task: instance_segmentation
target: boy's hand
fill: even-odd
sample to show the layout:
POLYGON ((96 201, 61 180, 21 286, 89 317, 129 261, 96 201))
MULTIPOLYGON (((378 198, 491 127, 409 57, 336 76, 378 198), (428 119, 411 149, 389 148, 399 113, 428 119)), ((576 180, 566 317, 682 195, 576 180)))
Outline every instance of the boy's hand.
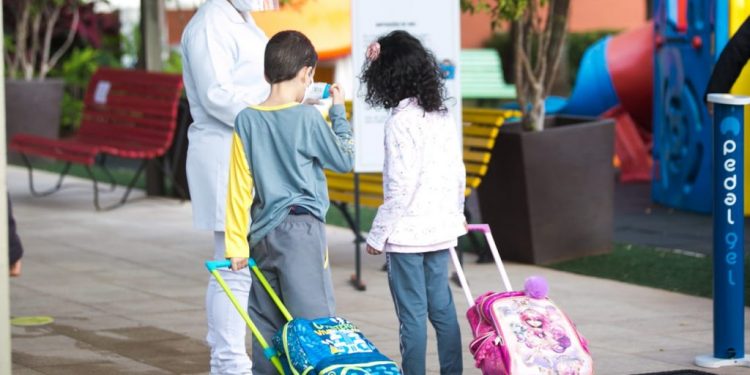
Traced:
POLYGON ((382 254, 382 250, 379 250, 374 248, 368 244, 366 249, 368 254, 375 255, 377 255, 382 254))
POLYGON ((248 266, 248 258, 230 258, 232 271, 238 271, 248 266))
POLYGON ((333 83, 335 84, 332 84, 329 90, 331 95, 332 101, 334 105, 341 104, 341 105, 345 104, 345 96, 343 90, 339 84, 333 83))

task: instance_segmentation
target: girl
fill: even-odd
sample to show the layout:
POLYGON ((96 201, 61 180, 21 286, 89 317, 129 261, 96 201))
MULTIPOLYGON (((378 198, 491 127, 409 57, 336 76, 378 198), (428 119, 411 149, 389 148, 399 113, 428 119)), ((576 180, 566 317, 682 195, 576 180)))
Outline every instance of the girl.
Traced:
POLYGON ((404 375, 424 375, 427 334, 426 321, 428 317, 436 331, 441 374, 462 374, 462 350, 459 327, 448 281, 449 248, 457 245, 457 237, 466 233, 463 211, 464 201, 465 174, 456 127, 444 104, 444 88, 442 72, 434 57, 415 37, 404 31, 394 31, 370 45, 361 79, 366 88, 366 100, 369 105, 392 110, 385 124, 384 202, 378 211, 367 240, 367 252, 374 255, 386 251, 389 284, 399 321, 400 343, 404 375))

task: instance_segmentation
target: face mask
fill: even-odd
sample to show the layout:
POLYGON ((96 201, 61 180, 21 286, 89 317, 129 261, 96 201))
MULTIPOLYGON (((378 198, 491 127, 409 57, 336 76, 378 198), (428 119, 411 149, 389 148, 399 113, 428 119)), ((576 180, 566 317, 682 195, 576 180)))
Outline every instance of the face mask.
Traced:
POLYGON ((279 4, 278 0, 231 0, 232 4, 238 11, 243 12, 255 12, 264 11, 275 10, 279 8, 279 4))

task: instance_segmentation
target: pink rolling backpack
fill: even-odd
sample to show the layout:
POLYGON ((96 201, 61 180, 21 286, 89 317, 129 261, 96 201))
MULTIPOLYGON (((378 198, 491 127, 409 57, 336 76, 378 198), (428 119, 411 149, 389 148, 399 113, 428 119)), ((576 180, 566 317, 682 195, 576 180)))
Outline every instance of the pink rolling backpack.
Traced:
POLYGON ((527 278, 524 291, 512 291, 511 285, 488 225, 469 225, 469 231, 480 231, 484 233, 505 287, 506 292, 487 292, 474 300, 454 248, 451 251, 451 256, 469 305, 467 315, 473 334, 470 350, 476 360, 476 367, 481 369, 484 375, 531 375, 535 374, 574 375, 593 374, 593 361, 586 342, 570 319, 566 315, 547 295, 548 286, 543 278, 535 276, 527 278))

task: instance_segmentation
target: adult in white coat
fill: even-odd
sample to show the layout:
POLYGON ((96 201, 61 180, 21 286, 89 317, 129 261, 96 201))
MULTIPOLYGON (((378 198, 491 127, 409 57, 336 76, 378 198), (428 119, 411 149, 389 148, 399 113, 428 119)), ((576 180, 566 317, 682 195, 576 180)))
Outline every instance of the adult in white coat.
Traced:
MULTIPOLYGON (((256 0, 207 0, 191 19, 182 36, 183 76, 193 122, 188 130, 189 144, 187 159, 187 174, 192 203, 195 228, 214 231, 214 259, 225 259, 224 225, 229 159, 235 117, 242 109, 266 100, 270 89, 263 75, 264 54, 267 37, 255 24, 249 12, 263 8, 265 2, 256 0)), ((251 363, 245 348, 246 325, 212 277, 207 288, 206 305, 208 328, 207 341, 211 349, 210 374, 251 374, 251 363)), ((237 271, 222 270, 222 275, 241 303, 247 304, 251 281, 248 268, 237 271)))

